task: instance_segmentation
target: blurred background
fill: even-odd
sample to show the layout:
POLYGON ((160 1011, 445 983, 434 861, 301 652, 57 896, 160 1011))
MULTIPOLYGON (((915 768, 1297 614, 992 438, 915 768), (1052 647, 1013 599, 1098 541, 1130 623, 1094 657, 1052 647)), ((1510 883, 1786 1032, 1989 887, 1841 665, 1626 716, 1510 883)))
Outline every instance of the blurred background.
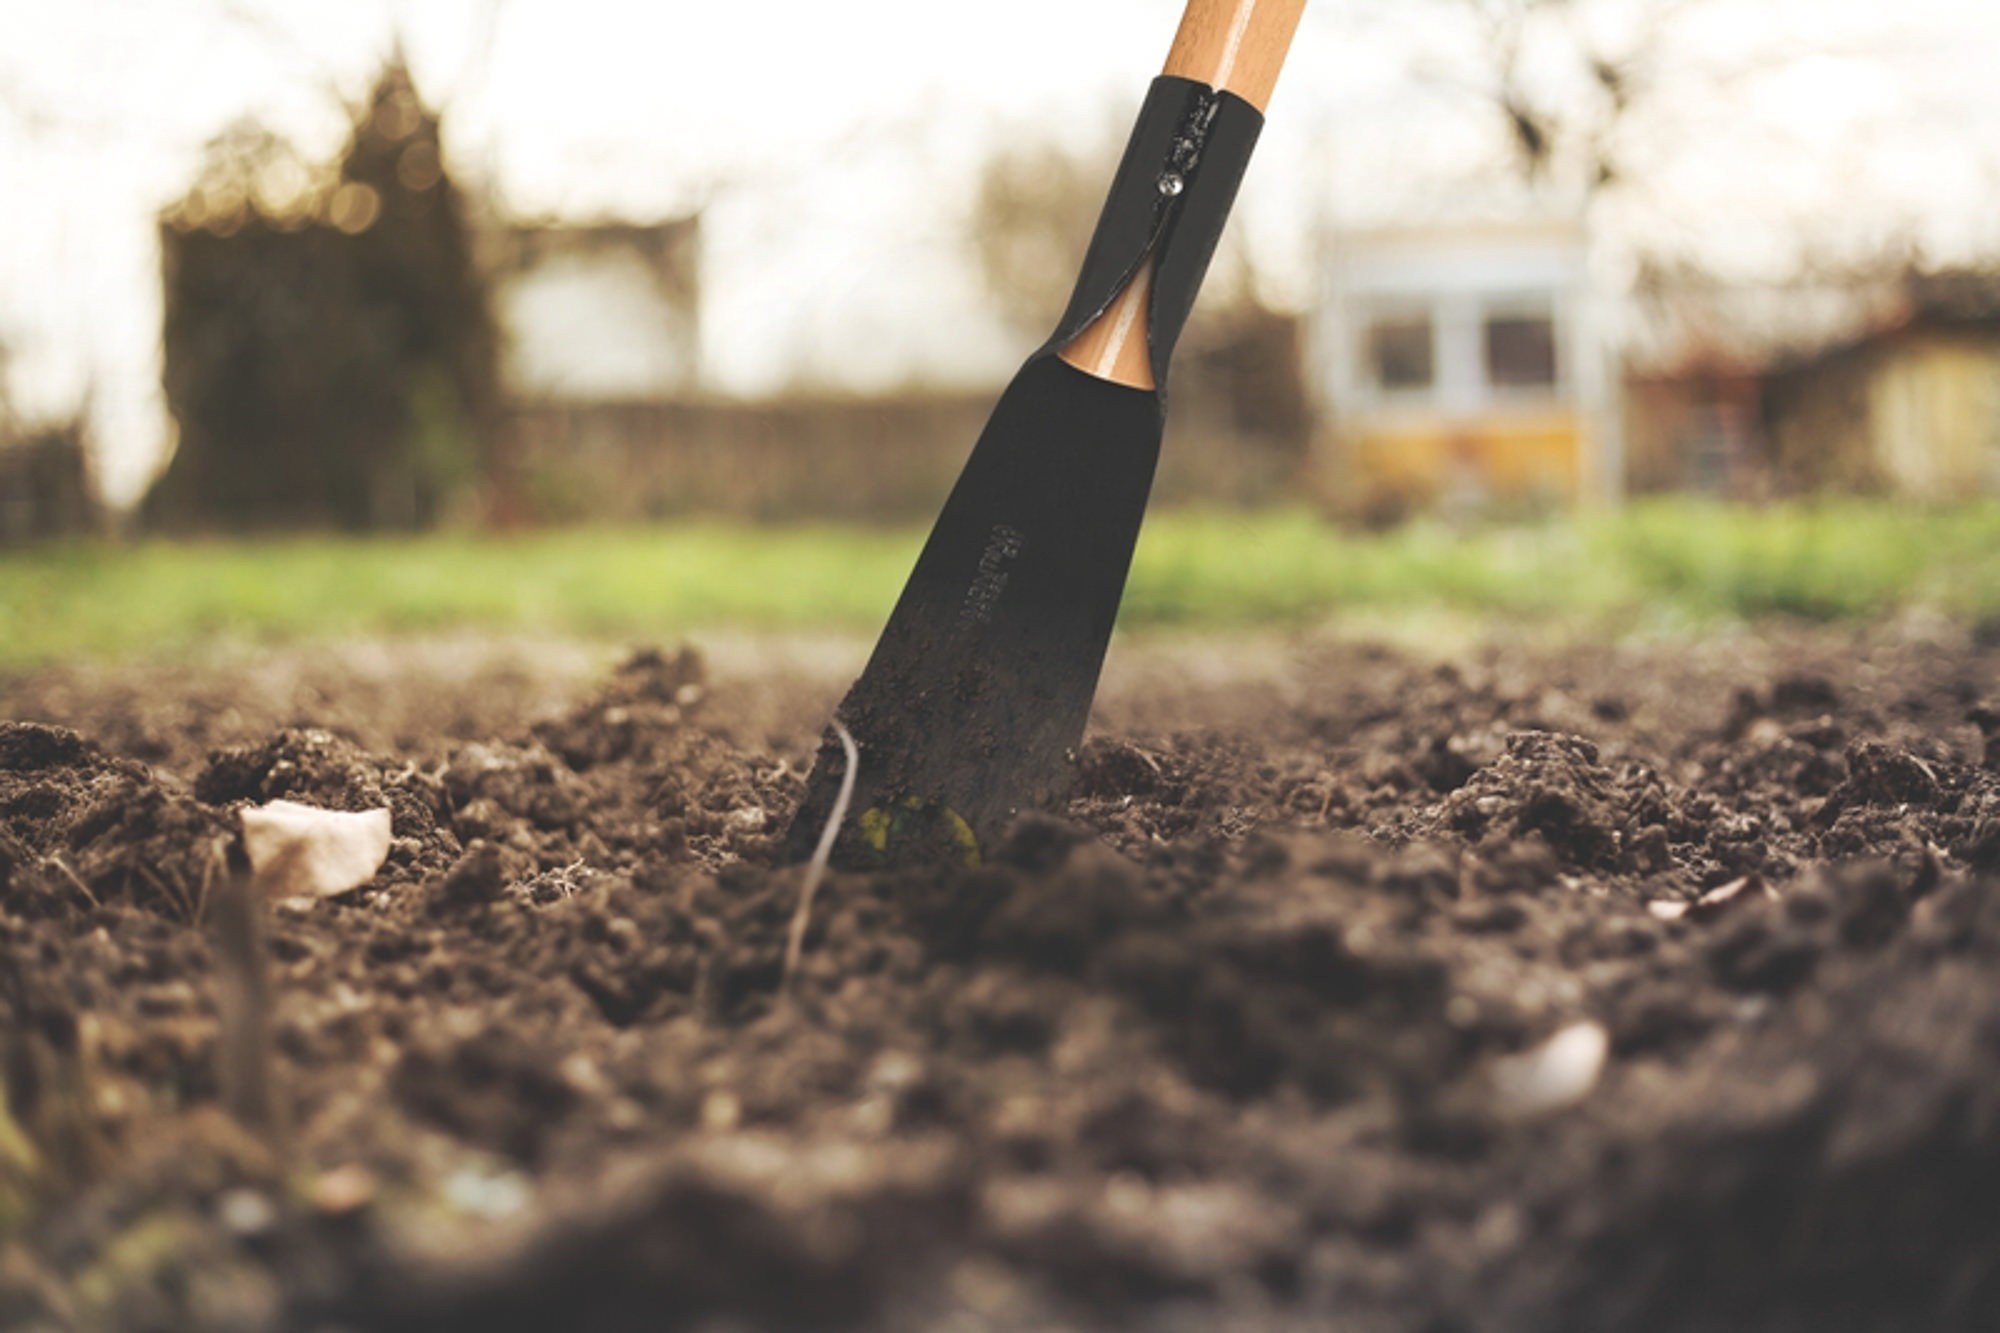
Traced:
MULTIPOLYGON (((629 636, 713 625, 872 631, 1001 386, 1059 313, 1130 121, 1178 20, 1176 0, 646 4, 591 0, 98 0, 71 6, 0 3, 0 668, 206 642, 471 626, 629 636)), ((1936 610, 2000 632, 2000 6, 1964 0, 1314 0, 1175 374, 1170 437, 1124 623, 1232 627, 1441 612, 1629 628, 1767 615, 1842 618, 1936 610)))

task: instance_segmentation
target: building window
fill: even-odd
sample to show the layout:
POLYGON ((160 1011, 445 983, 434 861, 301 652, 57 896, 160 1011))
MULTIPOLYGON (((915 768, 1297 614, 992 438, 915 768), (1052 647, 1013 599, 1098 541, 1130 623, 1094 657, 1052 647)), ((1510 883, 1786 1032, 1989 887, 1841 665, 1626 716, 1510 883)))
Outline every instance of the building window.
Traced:
POLYGON ((1557 358, 1554 320, 1550 314, 1509 312, 1488 315, 1484 328, 1485 362, 1488 384, 1499 389, 1552 389, 1557 381, 1557 358))
POLYGON ((1374 383, 1380 390, 1398 392, 1426 390, 1432 386, 1435 373, 1432 322, 1428 314, 1418 313, 1379 317, 1370 322, 1367 338, 1368 367, 1374 383))

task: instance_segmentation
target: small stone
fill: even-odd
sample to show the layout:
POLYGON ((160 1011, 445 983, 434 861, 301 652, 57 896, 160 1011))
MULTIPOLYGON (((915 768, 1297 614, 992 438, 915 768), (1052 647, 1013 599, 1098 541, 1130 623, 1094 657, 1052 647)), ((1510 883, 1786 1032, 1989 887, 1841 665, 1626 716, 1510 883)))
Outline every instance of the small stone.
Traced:
POLYGON ((474 1169, 463 1169, 445 1179, 441 1192, 447 1203, 459 1212, 485 1220, 499 1220, 518 1213, 530 1202, 531 1192, 527 1180, 512 1172, 490 1173, 474 1169))
POLYGON ((267 1233, 277 1222, 277 1211, 270 1199, 260 1191, 249 1188, 236 1188, 221 1196, 218 1206, 219 1219, 225 1228, 236 1235, 248 1237, 267 1233))
POLYGON ((717 1089, 708 1093, 702 1102, 700 1116, 703 1128, 715 1132, 729 1132, 735 1130, 741 1122, 742 1109, 740 1101, 733 1093, 722 1089, 717 1089))
POLYGON ((1593 1021, 1582 1021, 1565 1027, 1532 1050, 1496 1061, 1493 1066, 1492 1080, 1501 1114, 1515 1118, 1535 1117, 1566 1109, 1582 1101, 1598 1083, 1609 1054, 1609 1034, 1603 1026, 1593 1021))
POLYGON ((322 1173, 315 1179, 308 1193, 308 1200, 315 1210, 328 1216, 342 1216, 357 1212, 373 1203, 380 1185, 372 1172, 359 1164, 347 1164, 322 1173))
POLYGON ((1786 740, 1786 732, 1784 726, 1773 718, 1763 717, 1758 719, 1750 725, 1744 736, 1745 743, 1752 748, 1761 749, 1770 749, 1786 740))

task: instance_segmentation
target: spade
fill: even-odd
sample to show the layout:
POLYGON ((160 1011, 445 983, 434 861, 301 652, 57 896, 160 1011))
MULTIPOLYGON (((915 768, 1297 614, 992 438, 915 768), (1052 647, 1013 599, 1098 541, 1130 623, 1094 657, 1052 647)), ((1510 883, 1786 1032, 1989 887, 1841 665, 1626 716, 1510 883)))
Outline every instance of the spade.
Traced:
MULTIPOLYGON (((1003 393, 941 511, 872 655, 836 712, 858 746, 850 809, 835 853, 841 864, 879 864, 936 856, 976 863, 1021 811, 1060 805, 1067 793, 1145 509, 1161 444, 1170 359, 1236 194, 1305 0, 1190 0, 1164 70, 1145 98, 1069 303, 1050 339, 1032 354, 1003 393)), ((846 772, 846 751, 830 726, 782 849, 794 861, 810 855, 836 805, 846 772)))

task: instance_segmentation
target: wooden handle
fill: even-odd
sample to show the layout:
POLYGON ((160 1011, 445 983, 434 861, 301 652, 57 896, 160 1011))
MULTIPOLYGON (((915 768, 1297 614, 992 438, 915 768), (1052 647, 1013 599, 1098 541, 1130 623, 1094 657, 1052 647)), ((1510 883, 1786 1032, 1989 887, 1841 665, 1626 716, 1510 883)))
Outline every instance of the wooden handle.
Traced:
POLYGON ((1263 112, 1266 108, 1304 10, 1305 0, 1189 0, 1163 73, 1200 82, 1243 98, 1263 112))
MULTIPOLYGON (((1264 112, 1304 10, 1305 0, 1189 0, 1162 74, 1199 82, 1236 95, 1264 112)), ((1063 360, 1090 375, 1148 391, 1155 387, 1146 332, 1149 318, 1152 264, 1150 259, 1111 305, 1058 353, 1063 360)))

